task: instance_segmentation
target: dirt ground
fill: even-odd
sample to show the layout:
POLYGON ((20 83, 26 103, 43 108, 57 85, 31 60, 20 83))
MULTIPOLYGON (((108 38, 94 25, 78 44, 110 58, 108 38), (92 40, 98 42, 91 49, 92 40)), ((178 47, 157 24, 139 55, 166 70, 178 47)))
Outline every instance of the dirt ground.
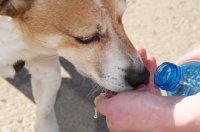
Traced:
MULTIPOLYGON (((126 32, 133 44, 137 47, 141 46, 146 48, 147 52, 155 56, 158 64, 159 64, 165 61, 174 61, 197 46, 200 42, 200 0, 130 0, 127 2, 128 7, 123 17, 123 21, 126 32)), ((97 119, 93 119, 94 109, 93 99, 100 93, 97 93, 90 97, 89 93, 94 87, 90 80, 86 79, 78 74, 70 63, 61 58, 62 70, 62 83, 56 103, 56 113, 59 125, 62 132, 108 132, 105 121, 105 117, 101 116, 97 119)), ((34 103, 31 90, 30 77, 26 70, 24 70, 14 78, 16 79, 0 79, 0 132, 33 132, 33 128, 35 117, 35 113, 36 107, 34 103)))

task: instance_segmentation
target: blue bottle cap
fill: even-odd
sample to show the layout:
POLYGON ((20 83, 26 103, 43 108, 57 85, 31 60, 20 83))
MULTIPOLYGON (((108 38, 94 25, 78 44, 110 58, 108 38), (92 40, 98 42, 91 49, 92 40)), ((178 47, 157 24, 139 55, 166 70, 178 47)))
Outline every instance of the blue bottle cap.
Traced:
POLYGON ((170 91, 174 89, 177 85, 179 82, 181 78, 181 69, 179 67, 172 63, 166 62, 162 64, 156 69, 156 71, 154 75, 154 81, 155 85, 162 89, 163 90, 170 91))

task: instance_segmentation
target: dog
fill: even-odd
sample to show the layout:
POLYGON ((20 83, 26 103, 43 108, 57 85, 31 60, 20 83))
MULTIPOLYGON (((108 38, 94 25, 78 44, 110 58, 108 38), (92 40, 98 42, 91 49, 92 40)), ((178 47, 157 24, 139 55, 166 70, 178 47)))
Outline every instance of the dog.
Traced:
POLYGON ((55 116, 54 105, 61 82, 61 75, 59 57, 60 55, 72 63, 80 74, 92 79, 92 80, 108 90, 116 92, 120 92, 132 89, 137 86, 147 81, 149 77, 149 72, 145 67, 140 56, 126 35, 123 26, 121 18, 126 8, 126 0, 0 0, 0 76, 6 78, 11 78, 25 66, 30 71, 34 99, 37 106, 35 129, 36 132, 59 132, 59 128, 55 116))

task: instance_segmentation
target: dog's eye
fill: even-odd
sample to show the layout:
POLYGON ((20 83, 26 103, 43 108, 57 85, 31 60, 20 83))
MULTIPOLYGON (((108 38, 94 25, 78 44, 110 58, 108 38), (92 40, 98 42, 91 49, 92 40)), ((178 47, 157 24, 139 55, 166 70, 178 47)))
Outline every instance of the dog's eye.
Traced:
POLYGON ((89 44, 93 42, 101 40, 100 39, 100 38, 99 34, 94 34, 96 35, 93 35, 85 37, 75 37, 75 40, 80 43, 83 44, 89 44))

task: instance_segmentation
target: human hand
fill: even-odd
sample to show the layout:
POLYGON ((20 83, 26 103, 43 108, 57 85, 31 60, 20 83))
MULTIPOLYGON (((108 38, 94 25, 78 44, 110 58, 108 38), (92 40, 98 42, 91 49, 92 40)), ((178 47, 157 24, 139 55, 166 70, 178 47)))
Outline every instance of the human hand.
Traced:
POLYGON ((158 99, 155 98, 160 97, 155 94, 161 95, 160 90, 154 86, 153 76, 156 68, 156 61, 154 57, 150 56, 147 57, 146 52, 143 48, 139 48, 138 51, 139 52, 144 63, 144 64, 150 72, 150 79, 147 85, 141 85, 138 89, 138 90, 120 93, 111 98, 107 98, 104 96, 99 96, 95 99, 95 103, 99 112, 104 115, 106 116, 107 122, 108 127, 111 132, 132 132, 137 130, 137 132, 140 130, 146 130, 150 128, 153 128, 153 130, 158 129, 153 127, 159 122, 160 118, 159 116, 155 117, 151 114, 155 112, 157 112, 158 114, 159 109, 155 109, 154 104, 157 100, 158 99), (151 119, 151 121, 148 120, 151 119))
POLYGON ((154 80, 154 74, 156 70, 157 66, 155 58, 151 55, 147 55, 146 50, 143 48, 141 47, 137 49, 137 50, 141 57, 144 64, 149 71, 150 72, 150 76, 149 80, 145 85, 139 86, 138 90, 143 89, 146 87, 144 86, 148 87, 149 91, 156 94, 161 95, 161 93, 158 87, 155 87, 154 80))
MULTIPOLYGON (((152 74, 156 67, 155 63, 155 59, 150 56, 146 60, 146 53, 144 49, 139 49, 138 51, 141 55, 145 65, 146 65, 149 70, 151 74, 150 81, 145 85, 141 85, 142 88, 134 91, 129 91, 121 93, 111 98, 107 98, 104 96, 98 96, 95 100, 95 104, 100 113, 106 116, 107 124, 110 132, 153 132, 157 131, 162 132, 166 132, 177 131, 186 132, 190 131, 197 132, 200 130, 199 123, 200 125, 200 112, 199 114, 200 105, 199 107, 200 94, 183 98, 179 96, 174 96, 170 97, 160 96, 160 92, 154 87, 152 74), (147 90, 149 86, 149 91, 147 90), (187 106, 190 105, 190 107, 187 106)), ((175 62, 178 64, 180 64, 190 60, 200 60, 200 56, 198 54, 200 49, 200 45, 198 47, 175 62)))
POLYGON ((182 65, 181 64, 188 61, 195 60, 200 61, 200 45, 198 46, 194 49, 193 50, 186 54, 176 61, 174 62, 178 65, 182 65))
POLYGON ((158 108, 155 104, 160 103, 158 104, 163 104, 161 100, 157 98, 162 97, 155 94, 153 94, 149 92, 138 90, 134 91, 130 91, 124 92, 112 97, 113 98, 105 98, 105 96, 99 96, 95 99, 95 103, 97 108, 100 113, 106 117, 106 119, 107 125, 110 131, 111 132, 154 132, 158 130, 157 126, 162 126, 163 122, 160 118, 165 114, 163 110, 158 108), (157 101, 155 100, 159 101, 161 102, 155 102, 157 101))

